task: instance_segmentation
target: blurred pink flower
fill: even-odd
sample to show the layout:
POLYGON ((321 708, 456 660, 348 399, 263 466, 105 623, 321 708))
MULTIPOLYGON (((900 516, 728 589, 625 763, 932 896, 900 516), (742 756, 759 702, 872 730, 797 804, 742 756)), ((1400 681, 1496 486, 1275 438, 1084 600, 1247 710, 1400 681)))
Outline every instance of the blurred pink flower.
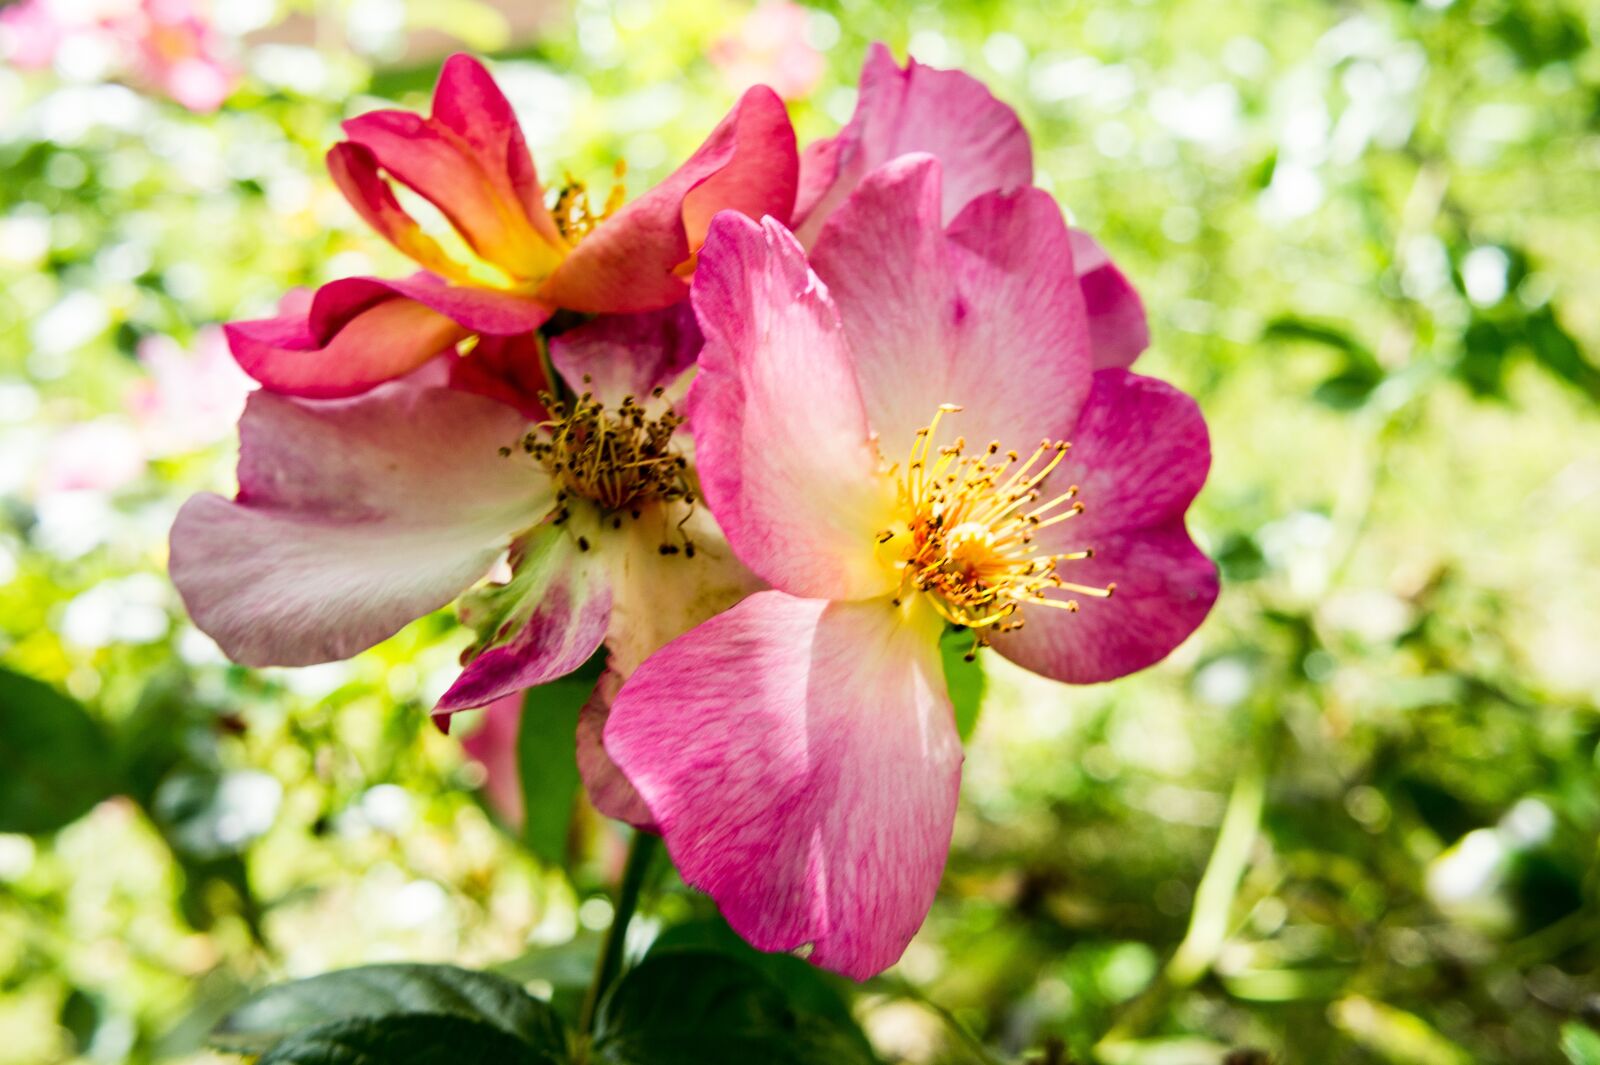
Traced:
POLYGON ((37 489, 40 496, 76 491, 112 491, 139 479, 146 467, 145 451, 138 432, 127 420, 113 416, 67 426, 50 441, 48 454, 41 466, 37 489))
POLYGON ((210 325, 200 331, 189 351, 168 336, 152 336, 141 342, 137 356, 150 377, 136 384, 127 397, 127 409, 134 419, 149 455, 157 457, 195 451, 231 435, 255 383, 238 367, 229 352, 222 328, 210 325))
POLYGON ((238 82, 238 70, 227 60, 225 41, 210 22, 205 0, 23 0, 0 11, 0 52, 21 69, 49 68, 68 45, 87 44, 111 57, 110 73, 126 75, 160 92, 192 111, 209 112, 219 107, 238 82))
POLYGON ((50 0, 24 0, 0 10, 0 54, 20 69, 36 70, 50 66, 70 29, 50 0))
POLYGON ((824 57, 805 39, 809 13, 804 6, 777 0, 759 6, 749 13, 737 31, 716 41, 708 51, 708 58, 720 70, 729 86, 737 92, 758 84, 766 84, 786 100, 805 98, 816 86, 825 71, 824 57))
POLYGON ((226 60, 223 40, 208 18, 208 5, 202 0, 143 0, 135 13, 111 23, 111 30, 132 47, 132 66, 139 76, 181 105, 195 112, 210 112, 219 108, 238 82, 238 70, 226 60))

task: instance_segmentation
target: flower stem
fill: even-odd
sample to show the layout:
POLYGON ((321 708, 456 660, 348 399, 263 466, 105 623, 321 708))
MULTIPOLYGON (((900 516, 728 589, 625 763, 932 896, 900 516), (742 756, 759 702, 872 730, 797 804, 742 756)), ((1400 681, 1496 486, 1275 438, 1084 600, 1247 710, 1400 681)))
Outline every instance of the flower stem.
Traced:
POLYGON ((585 997, 580 1018, 580 1030, 587 1035, 593 1032, 599 1002, 621 971, 628 926, 637 907, 643 886, 657 849, 658 837, 650 833, 636 830, 631 840, 620 884, 612 921, 607 931, 597 962, 594 978, 585 997))

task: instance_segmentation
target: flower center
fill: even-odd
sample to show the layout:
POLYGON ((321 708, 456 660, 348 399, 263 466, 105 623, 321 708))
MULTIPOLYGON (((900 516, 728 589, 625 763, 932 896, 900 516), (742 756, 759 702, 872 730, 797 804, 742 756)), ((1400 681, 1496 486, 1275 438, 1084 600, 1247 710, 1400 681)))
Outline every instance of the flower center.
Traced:
POLYGON ((1116 586, 1096 587, 1065 581, 1058 572, 1060 563, 1093 557, 1093 549, 1041 555, 1034 540, 1041 530, 1071 519, 1084 510, 1077 484, 1044 501, 1041 484, 1063 461, 1071 445, 1063 441, 1043 441, 1026 460, 994 441, 982 454, 966 455, 964 438, 934 451, 933 442, 940 418, 961 408, 945 403, 927 427, 918 430, 911 452, 897 479, 897 511, 902 519, 878 535, 878 555, 900 574, 897 603, 913 592, 923 592, 938 613, 951 623, 976 630, 978 647, 986 643, 988 634, 1021 628, 1020 606, 1031 604, 1077 612, 1078 600, 1046 597, 1053 589, 1105 599, 1116 586))
POLYGON ((567 175, 566 183, 557 194, 549 210, 558 231, 569 246, 575 246, 599 225, 618 211, 626 198, 623 180, 626 170, 625 161, 618 160, 614 169, 615 182, 603 205, 597 209, 591 202, 586 185, 567 175))
MULTIPOLYGON (((524 436, 519 447, 546 467, 558 486, 556 524, 566 521, 573 498, 590 501, 606 512, 629 511, 637 519, 648 502, 680 500, 692 506, 695 501, 686 459, 672 444, 672 435, 684 419, 670 409, 654 418, 629 395, 615 409, 609 409, 587 392, 567 402, 544 392, 539 396, 550 417, 524 436)), ((675 544, 663 543, 662 554, 676 554, 681 549, 675 544)), ((621 528, 622 513, 611 513, 613 527, 621 528)), ((692 558, 694 545, 685 538, 682 549, 692 558)), ((652 394, 659 399, 662 388, 652 394)))

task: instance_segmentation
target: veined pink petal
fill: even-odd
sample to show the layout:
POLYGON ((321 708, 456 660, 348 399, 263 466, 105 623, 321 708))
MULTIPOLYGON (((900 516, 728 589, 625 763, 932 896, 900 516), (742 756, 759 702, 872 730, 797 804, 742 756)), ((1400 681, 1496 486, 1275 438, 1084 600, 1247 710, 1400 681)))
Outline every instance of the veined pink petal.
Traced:
POLYGON ((608 668, 602 675, 594 693, 581 709, 577 729, 576 761, 587 793, 593 806, 603 815, 632 825, 637 828, 659 834, 659 830, 641 796, 607 753, 603 744, 603 733, 610 716, 610 705, 621 685, 621 678, 608 668))
POLYGON ((1052 198, 1038 189, 986 193, 971 201, 945 230, 940 223, 940 165, 926 154, 900 157, 870 174, 828 224, 812 252, 812 263, 838 308, 869 421, 887 461, 903 461, 942 403, 962 408, 941 420, 940 443, 962 435, 973 449, 998 440, 1002 447, 1029 452, 1043 439, 1062 439, 1070 432, 1089 387, 1088 335, 1068 231, 1052 198))
POLYGON ((430 274, 421 273, 405 279, 346 278, 323 285, 307 307, 299 298, 284 301, 279 317, 231 323, 225 327, 230 347, 242 369, 269 390, 309 398, 337 398, 358 394, 384 381, 404 375, 474 332, 514 336, 536 329, 551 314, 548 308, 526 298, 492 290, 451 286, 430 274))
POLYGON ((664 309, 628 314, 604 315, 556 336, 550 343, 551 360, 564 379, 578 392, 590 391, 603 403, 613 408, 629 395, 642 402, 655 388, 668 386, 694 364, 704 341, 689 302, 682 301, 664 309))
POLYGON ((478 590, 461 601, 461 621, 479 631, 479 640, 468 650, 465 669, 435 706, 435 716, 486 705, 504 695, 541 685, 576 670, 594 654, 604 638, 611 611, 611 592, 602 561, 569 527, 548 521, 520 536, 511 549, 512 580, 478 590))
POLYGON ((932 69, 912 59, 900 69, 888 48, 880 43, 870 47, 862 72, 855 114, 837 137, 809 145, 801 157, 800 191, 794 216, 795 233, 808 248, 816 241, 828 216, 838 208, 866 175, 885 162, 907 153, 926 152, 939 159, 945 173, 940 220, 949 222, 971 199, 988 190, 1021 188, 1032 183, 1032 157, 1028 137, 1013 109, 996 99, 982 83, 961 71, 932 69))
POLYGON ((1129 367, 1148 346, 1150 338, 1144 306, 1136 290, 1097 242, 1084 231, 1073 229, 1071 233, 1073 258, 1084 299, 1090 337, 1090 352, 1095 369, 1129 367))
POLYGON ((465 751, 484 766, 486 777, 483 790, 490 805, 512 828, 520 831, 524 817, 517 745, 525 694, 517 691, 496 700, 487 707, 482 726, 461 743, 465 751))
POLYGON ((547 478, 499 455, 499 448, 516 441, 527 425, 516 411, 478 396, 395 381, 354 399, 317 402, 253 392, 240 425, 239 497, 232 502, 208 493, 195 496, 182 507, 172 530, 170 572, 194 621, 235 661, 248 665, 303 665, 346 658, 386 638, 417 617, 438 609, 487 572, 513 532, 535 522, 552 499, 547 478))
POLYGON ((689 290, 681 269, 701 245, 714 214, 728 208, 752 217, 788 217, 793 207, 798 170, 793 131, 783 104, 769 88, 750 88, 691 158, 655 188, 630 203, 584 238, 539 291, 540 298, 554 305, 590 313, 645 311, 660 308, 681 300, 689 290))
POLYGON ((1189 635, 1207 615, 1218 593, 1217 567, 1193 544, 1184 527, 1184 513, 1203 483, 1211 460, 1207 431, 1195 401, 1163 382, 1115 369, 1097 371, 1066 460, 1043 486, 1044 497, 1077 483, 1086 509, 1077 517, 1041 531, 1036 542, 1041 553, 1094 549, 1092 559, 1061 562, 1057 572, 1067 581, 1101 588, 1115 581, 1116 591, 1108 600, 1064 591, 1054 597, 1079 601, 1079 613, 1024 606, 1024 628, 994 637, 993 646, 1003 655, 1036 672, 1075 684, 1104 681, 1142 669, 1163 658, 1189 635))
POLYGON ((961 751, 935 645, 929 633, 903 624, 889 602, 831 603, 762 591, 675 641, 641 666, 616 697, 605 732, 605 747, 643 796, 685 881, 712 896, 735 931, 761 950, 791 950, 810 943, 812 963, 864 980, 896 962, 930 907, 947 854, 959 786, 961 751))
POLYGON ((874 555, 874 536, 888 525, 893 495, 882 476, 838 315, 792 234, 768 217, 760 226, 729 211, 717 217, 702 255, 692 298, 706 341, 687 403, 703 492, 737 556, 774 587, 809 596, 848 599, 888 594, 893 580, 874 555))
POLYGON ((611 700, 619 686, 650 654, 764 586, 733 555, 706 508, 696 506, 682 522, 657 504, 646 507, 639 520, 629 522, 602 541, 612 592, 612 611, 605 642, 609 652, 608 667, 593 698, 584 708, 578 728, 578 764, 593 804, 604 814, 653 831, 651 816, 629 781, 614 764, 600 742, 611 700), (694 542, 695 552, 660 553, 661 542, 682 536, 694 542))

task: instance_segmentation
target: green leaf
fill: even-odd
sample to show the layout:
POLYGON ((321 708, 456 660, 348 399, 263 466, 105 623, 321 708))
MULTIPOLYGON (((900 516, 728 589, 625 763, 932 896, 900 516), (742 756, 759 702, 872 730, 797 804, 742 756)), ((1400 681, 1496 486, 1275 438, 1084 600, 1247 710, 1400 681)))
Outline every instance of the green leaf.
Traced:
POLYGON ((1578 1023, 1568 1023, 1561 1028, 1561 1048, 1571 1065, 1600 1065, 1600 1034, 1578 1023))
POLYGON ((304 1030, 353 1019, 374 1020, 418 1014, 445 1014, 502 1032, 556 1060, 566 1054, 566 1036, 561 1022, 548 1007, 502 976, 441 965, 393 964, 351 968, 270 987, 260 992, 231 1012, 211 1034, 214 1045, 240 1053, 257 1053, 304 1030))
POLYGON ((517 755, 524 814, 522 838, 528 849, 546 864, 563 866, 571 822, 581 782, 576 761, 576 732, 580 710, 592 693, 605 662, 604 648, 576 672, 526 692, 518 732, 517 755))
POLYGON ((854 1018, 848 999, 852 984, 845 979, 818 968, 791 954, 758 952, 736 934, 721 917, 692 921, 670 927, 653 942, 649 952, 651 956, 678 951, 712 951, 726 955, 755 969, 780 989, 791 1008, 835 1029, 843 1044, 851 1046, 856 1057, 844 1060, 875 1061, 876 1057, 869 1041, 854 1018))
POLYGON ((563 1052, 559 1057, 531 1046, 489 1024, 447 1014, 410 1013, 378 1018, 358 1018, 324 1023, 287 1038, 259 1059, 258 1065, 461 1065, 480 1062, 498 1065, 551 1065, 568 1060, 563 1052))
POLYGON ((959 737, 965 743, 975 729, 987 683, 979 660, 967 661, 965 657, 973 651, 973 635, 967 629, 948 628, 941 638, 940 647, 949 698, 953 706, 959 737))
POLYGON ((0 831, 36 834, 52 832, 77 819, 100 801, 121 789, 122 782, 105 729, 78 702, 33 678, 0 667, 0 831))
POLYGON ((688 949, 653 953, 615 985, 600 1008, 595 1045, 597 1060, 608 1065, 745 1065, 751 1061, 769 1065, 845 1065, 866 1060, 847 1035, 818 1018, 796 1010, 779 987, 754 967, 720 952, 688 949))

